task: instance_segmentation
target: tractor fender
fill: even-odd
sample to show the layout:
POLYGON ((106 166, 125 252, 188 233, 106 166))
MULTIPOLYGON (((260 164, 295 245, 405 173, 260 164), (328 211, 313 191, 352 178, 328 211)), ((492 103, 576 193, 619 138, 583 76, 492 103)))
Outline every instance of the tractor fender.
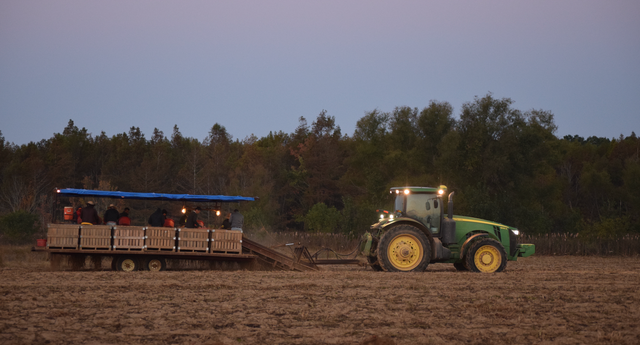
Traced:
POLYGON ((433 237, 430 231, 428 231, 424 225, 415 219, 402 217, 403 218, 398 218, 396 221, 389 223, 386 224, 381 227, 381 229, 386 231, 387 229, 388 228, 396 226, 405 224, 414 226, 421 230, 427 237, 431 243, 432 241, 433 243, 433 237))
POLYGON ((473 241, 478 238, 485 237, 490 237, 488 233, 478 233, 471 236, 465 241, 461 247, 460 252, 460 258, 463 259, 464 259, 465 254, 465 250, 468 244, 469 244, 473 241))

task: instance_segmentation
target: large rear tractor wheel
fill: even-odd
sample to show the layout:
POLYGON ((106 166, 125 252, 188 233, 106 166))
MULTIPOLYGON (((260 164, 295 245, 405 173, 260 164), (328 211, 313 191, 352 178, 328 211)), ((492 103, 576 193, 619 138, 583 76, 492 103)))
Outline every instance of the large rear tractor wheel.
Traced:
POLYGON ((136 260, 136 258, 129 256, 122 256, 120 257, 119 257, 116 264, 116 268, 118 271, 122 271, 129 272, 136 271, 138 270, 140 265, 139 264, 138 260, 136 260))
POLYGON ((393 272, 420 272, 426 270, 431 258, 431 248, 429 240, 425 234, 415 226, 409 225, 400 225, 390 229, 382 236, 378 245, 378 262, 383 270, 393 272))
POLYGON ((470 271, 475 272, 488 273, 501 272, 506 268, 507 262, 507 256, 504 248, 498 241, 489 238, 485 238, 472 243, 465 257, 466 266, 470 271))
POLYGON ((146 270, 154 272, 160 271, 164 271, 166 268, 166 260, 163 258, 156 257, 152 257, 152 258, 146 260, 143 265, 143 269, 146 270))
POLYGON ((378 261, 377 257, 367 256, 367 260, 371 267, 374 271, 384 271, 378 262, 378 261))

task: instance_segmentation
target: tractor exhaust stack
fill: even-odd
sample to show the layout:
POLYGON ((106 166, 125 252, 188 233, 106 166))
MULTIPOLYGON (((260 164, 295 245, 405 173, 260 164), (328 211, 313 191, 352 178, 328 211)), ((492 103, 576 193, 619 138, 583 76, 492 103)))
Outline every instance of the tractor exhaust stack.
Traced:
POLYGON ((443 219, 441 230, 441 240, 443 244, 452 244, 457 243, 456 236, 456 223, 453 219, 453 197, 455 192, 449 193, 448 210, 448 217, 443 219))

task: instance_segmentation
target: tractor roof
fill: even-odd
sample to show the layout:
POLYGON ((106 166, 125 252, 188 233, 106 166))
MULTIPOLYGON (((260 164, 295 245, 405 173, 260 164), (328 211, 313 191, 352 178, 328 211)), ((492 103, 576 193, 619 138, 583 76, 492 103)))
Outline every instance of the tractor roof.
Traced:
POLYGON ((403 192, 404 190, 408 190, 412 193, 436 193, 440 190, 446 191, 447 187, 443 185, 442 185, 438 187, 419 187, 415 186, 401 187, 394 187, 390 188, 391 193, 392 192, 397 191, 403 192))

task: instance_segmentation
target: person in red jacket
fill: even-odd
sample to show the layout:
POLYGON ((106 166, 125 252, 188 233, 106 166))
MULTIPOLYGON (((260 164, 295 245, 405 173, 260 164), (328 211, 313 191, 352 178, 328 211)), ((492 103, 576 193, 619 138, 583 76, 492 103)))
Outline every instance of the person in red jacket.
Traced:
POLYGON ((130 225, 131 223, 131 221, 129 217, 129 212, 130 210, 127 206, 121 214, 120 213, 120 217, 118 220, 118 225, 130 225))
POLYGON ((83 207, 79 206, 73 216, 73 220, 78 224, 82 223, 82 217, 81 219, 82 213, 82 208, 83 207))
POLYGON ((167 210, 163 209, 162 212, 164 218, 164 222, 163 226, 166 227, 174 227, 175 224, 174 223, 173 219, 170 218, 169 219, 167 210))

